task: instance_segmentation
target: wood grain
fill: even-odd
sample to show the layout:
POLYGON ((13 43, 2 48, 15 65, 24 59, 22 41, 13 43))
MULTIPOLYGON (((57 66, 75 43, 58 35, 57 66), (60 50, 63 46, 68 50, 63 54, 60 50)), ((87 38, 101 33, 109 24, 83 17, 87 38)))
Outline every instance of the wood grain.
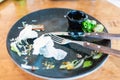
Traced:
MULTIPOLYGON (((0 3, 0 80, 43 80, 45 79, 35 77, 30 75, 19 68, 14 64, 12 60, 8 54, 6 47, 6 41, 7 35, 10 29, 15 22, 25 15, 34 11, 35 11, 48 8, 67 8, 81 10, 87 13, 96 18, 103 23, 110 33, 120 33, 120 8, 117 7, 108 2, 106 1, 108 0, 5 0, 4 2, 0 3)), ((120 80, 120 58, 114 56, 110 56, 107 61, 100 69, 93 73, 85 77, 77 79, 78 80, 120 80)), ((112 40, 112 48, 120 50, 120 41, 116 40, 112 40)))

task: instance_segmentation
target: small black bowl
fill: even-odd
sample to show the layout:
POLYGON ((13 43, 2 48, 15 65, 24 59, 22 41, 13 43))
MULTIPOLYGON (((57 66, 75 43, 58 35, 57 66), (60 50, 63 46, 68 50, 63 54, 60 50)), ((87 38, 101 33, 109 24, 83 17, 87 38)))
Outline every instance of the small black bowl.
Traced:
POLYGON ((71 31, 75 32, 73 31, 78 31, 83 32, 82 29, 82 24, 81 23, 87 19, 88 19, 88 15, 85 13, 81 11, 75 10, 70 10, 70 12, 69 10, 65 16, 68 20, 69 28, 68 30, 71 31))

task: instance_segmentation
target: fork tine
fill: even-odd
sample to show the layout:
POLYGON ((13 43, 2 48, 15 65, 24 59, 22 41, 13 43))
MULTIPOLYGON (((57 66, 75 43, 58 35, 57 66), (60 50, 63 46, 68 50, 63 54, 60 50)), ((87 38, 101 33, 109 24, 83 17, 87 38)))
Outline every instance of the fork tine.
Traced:
POLYGON ((62 41, 63 39, 55 35, 50 34, 52 35, 51 36, 53 39, 62 41))
POLYGON ((52 39, 53 41, 59 44, 61 44, 64 39, 58 36, 52 34, 48 34, 52 39))

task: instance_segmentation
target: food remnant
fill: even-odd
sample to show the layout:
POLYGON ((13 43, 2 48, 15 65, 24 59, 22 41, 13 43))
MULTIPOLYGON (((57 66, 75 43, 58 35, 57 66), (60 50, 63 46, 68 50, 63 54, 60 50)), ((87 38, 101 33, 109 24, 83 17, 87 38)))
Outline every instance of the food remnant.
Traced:
POLYGON ((93 32, 93 30, 96 25, 97 24, 95 20, 92 20, 88 19, 82 22, 83 28, 82 28, 84 32, 93 32))
POLYGON ((10 46, 12 51, 16 52, 19 56, 24 55, 30 54, 32 49, 32 44, 28 44, 26 40, 23 41, 23 40, 19 42, 16 41, 12 42, 11 42, 10 46), (23 42, 24 42, 24 43, 23 44, 23 42))
POLYGON ((33 26, 32 29, 33 30, 37 30, 44 31, 45 30, 44 25, 31 25, 33 26))
POLYGON ((78 54, 76 54, 77 58, 82 58, 82 55, 78 54))
POLYGON ((21 67, 25 69, 29 69, 35 71, 33 70, 38 70, 39 68, 39 67, 27 65, 28 64, 21 64, 21 67))
POLYGON ((79 59, 81 60, 74 60, 70 62, 71 61, 62 62, 62 66, 61 64, 60 69, 64 69, 69 70, 77 69, 77 68, 81 67, 84 61, 84 59, 79 59))
POLYGON ((33 47, 33 53, 31 54, 35 55, 39 55, 38 54, 42 55, 47 58, 52 58, 52 57, 57 60, 61 60, 65 58, 67 56, 67 52, 65 52, 65 51, 60 49, 56 49, 54 46, 54 43, 50 36, 45 36, 43 35, 38 38, 34 40, 33 47))
POLYGON ((72 62, 68 61, 67 62, 63 62, 61 66, 60 65, 60 69, 65 69, 70 70, 74 69, 74 64, 72 62))
POLYGON ((92 58, 95 59, 99 59, 103 54, 101 52, 97 52, 95 53, 94 53, 92 58))
POLYGON ((97 24, 95 28, 94 27, 94 32, 103 32, 104 28, 104 26, 100 24, 97 24))
POLYGON ((20 51, 17 47, 17 46, 16 42, 12 42, 10 45, 12 51, 16 52, 19 56, 21 56, 21 52, 20 51))
POLYGON ((84 68, 86 68, 92 66, 93 63, 91 62, 93 61, 87 60, 85 62, 84 60, 83 67, 84 68))
POLYGON ((38 33, 32 30, 32 25, 30 25, 26 24, 24 29, 22 30, 17 38, 18 42, 22 41, 20 40, 25 40, 31 38, 37 38, 38 37, 38 33))
POLYGON ((44 65, 45 69, 52 69, 56 66, 53 64, 53 62, 44 61, 46 62, 42 63, 44 65))
POLYGON ((89 19, 87 20, 83 22, 82 21, 83 28, 82 28, 84 32, 103 32, 104 28, 105 27, 101 24, 96 24, 98 23, 94 20, 91 20, 89 19))
POLYGON ((84 59, 85 58, 81 59, 78 61, 76 63, 74 67, 74 69, 76 69, 82 66, 82 65, 84 61, 84 59))

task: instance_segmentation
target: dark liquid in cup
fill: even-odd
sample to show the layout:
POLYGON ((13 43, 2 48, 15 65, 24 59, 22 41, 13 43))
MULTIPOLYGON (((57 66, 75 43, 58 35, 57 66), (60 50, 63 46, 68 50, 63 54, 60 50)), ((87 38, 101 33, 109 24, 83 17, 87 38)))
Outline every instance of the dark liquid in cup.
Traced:
POLYGON ((68 20, 68 24, 69 26, 68 31, 72 31, 73 32, 79 31, 83 32, 82 27, 82 22, 86 20, 88 17, 84 12, 80 11, 72 10, 73 11, 69 11, 65 16, 68 20))

